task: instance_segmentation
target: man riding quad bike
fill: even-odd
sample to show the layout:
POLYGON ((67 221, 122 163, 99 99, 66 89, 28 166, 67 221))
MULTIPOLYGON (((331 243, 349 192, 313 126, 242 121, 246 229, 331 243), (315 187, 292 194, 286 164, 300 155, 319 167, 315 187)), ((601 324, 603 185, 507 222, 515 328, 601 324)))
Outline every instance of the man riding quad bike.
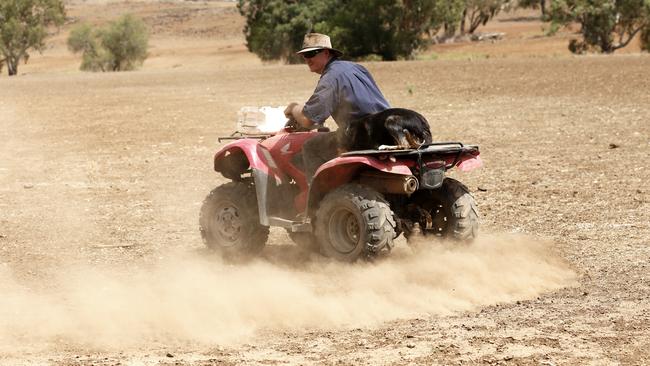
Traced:
POLYGON ((447 170, 457 167, 464 172, 481 166, 478 147, 457 142, 442 142, 425 144, 415 149, 349 151, 319 166, 310 185, 307 181, 302 166, 301 148, 305 142, 326 132, 318 131, 303 132, 290 123, 278 132, 255 135, 238 134, 225 138, 234 140, 221 148, 214 157, 214 169, 231 181, 213 189, 203 203, 200 214, 200 231, 205 244, 227 257, 254 256, 264 248, 271 226, 286 228, 292 240, 302 247, 342 261, 354 261, 358 259, 373 259, 381 253, 390 251, 397 236, 403 234, 408 240, 417 233, 463 241, 471 240, 477 235, 479 221, 476 203, 466 186, 456 180, 445 176, 447 170))

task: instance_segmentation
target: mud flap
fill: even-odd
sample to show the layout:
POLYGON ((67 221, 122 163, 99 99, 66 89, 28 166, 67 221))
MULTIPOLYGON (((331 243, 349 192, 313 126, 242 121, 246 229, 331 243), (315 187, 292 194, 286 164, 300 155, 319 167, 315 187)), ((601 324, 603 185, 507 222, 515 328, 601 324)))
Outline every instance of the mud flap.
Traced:
POLYGON ((269 226, 268 203, 268 185, 272 184, 270 178, 269 180, 269 175, 258 169, 252 169, 252 174, 254 179, 254 183, 256 191, 258 210, 260 220, 260 224, 265 226, 269 226))
POLYGON ((420 189, 436 189, 442 186, 443 181, 445 177, 445 168, 439 168, 437 169, 422 169, 420 180, 420 189))

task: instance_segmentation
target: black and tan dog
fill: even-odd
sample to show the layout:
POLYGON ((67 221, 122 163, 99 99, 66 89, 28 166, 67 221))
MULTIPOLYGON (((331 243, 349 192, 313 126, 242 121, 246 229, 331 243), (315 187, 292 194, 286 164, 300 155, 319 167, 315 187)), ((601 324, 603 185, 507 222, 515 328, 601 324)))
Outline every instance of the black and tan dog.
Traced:
POLYGON ((346 128, 338 129, 338 140, 341 151, 397 149, 415 149, 432 142, 432 137, 428 121, 420 114, 412 110, 400 108, 391 108, 350 122, 346 128))

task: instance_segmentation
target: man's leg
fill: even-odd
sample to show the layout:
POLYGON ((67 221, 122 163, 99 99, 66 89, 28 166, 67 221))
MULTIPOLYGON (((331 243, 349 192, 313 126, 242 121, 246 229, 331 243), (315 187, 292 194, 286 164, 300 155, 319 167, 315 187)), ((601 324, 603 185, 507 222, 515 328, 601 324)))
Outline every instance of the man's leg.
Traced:
POLYGON ((335 132, 327 132, 329 133, 324 133, 309 140, 303 145, 302 150, 304 169, 305 174, 308 184, 311 184, 316 170, 324 163, 336 157, 338 152, 337 140, 335 132))

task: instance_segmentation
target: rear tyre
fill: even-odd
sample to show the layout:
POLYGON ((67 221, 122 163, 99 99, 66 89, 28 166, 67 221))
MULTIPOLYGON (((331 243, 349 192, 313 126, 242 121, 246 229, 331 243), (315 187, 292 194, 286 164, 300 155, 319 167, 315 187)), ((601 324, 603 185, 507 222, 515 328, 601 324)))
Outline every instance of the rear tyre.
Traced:
POLYGON ((205 199, 201 208, 199 220, 201 236, 206 246, 220 253, 226 258, 244 258, 256 255, 262 250, 268 238, 269 228, 260 224, 255 190, 253 186, 242 182, 231 182, 215 188, 205 199))
POLYGON ((327 256, 343 261, 351 262, 361 258, 369 260, 374 259, 383 251, 388 251, 392 249, 395 236, 395 223, 391 209, 381 194, 367 187, 355 184, 349 184, 341 187, 327 194, 323 199, 317 212, 315 222, 315 231, 322 253, 327 256))
MULTIPOLYGON (((477 237, 479 228, 479 212, 476 202, 466 186, 454 179, 446 177, 441 187, 435 190, 422 190, 415 193, 411 198, 410 202, 427 211, 430 215, 432 223, 432 227, 425 230, 425 234, 434 234, 446 238, 468 242, 477 237)), ((405 236, 408 240, 411 233, 404 231, 405 236)), ((419 223, 422 228, 426 227, 425 223, 419 223)))

